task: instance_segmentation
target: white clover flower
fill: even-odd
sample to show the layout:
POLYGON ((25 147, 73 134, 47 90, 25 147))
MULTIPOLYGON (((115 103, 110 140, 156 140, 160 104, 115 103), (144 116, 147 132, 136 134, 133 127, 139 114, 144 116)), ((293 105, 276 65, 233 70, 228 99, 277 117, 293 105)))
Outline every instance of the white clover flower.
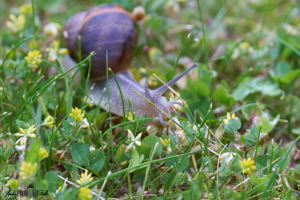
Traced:
POLYGON ((132 130, 127 129, 128 133, 128 137, 130 142, 131 142, 127 147, 125 150, 125 154, 126 153, 130 151, 130 149, 135 149, 135 145, 141 146, 141 140, 140 142, 142 134, 143 133, 139 133, 136 137, 134 137, 132 132, 130 131, 132 130))
POLYGON ((80 129, 87 129, 85 128, 90 129, 90 125, 87 120, 87 118, 84 118, 82 121, 82 123, 80 127, 80 129))
POLYGON ((226 157, 226 165, 229 165, 231 160, 237 155, 237 153, 225 152, 227 153, 223 153, 219 158, 220 162, 222 163, 223 158, 226 157))
POLYGON ((20 145, 25 145, 27 141, 27 137, 36 138, 36 134, 34 134, 34 133, 36 129, 34 124, 33 126, 29 127, 30 128, 23 130, 25 129, 20 128, 18 129, 22 132, 20 133, 13 134, 16 135, 14 136, 21 137, 16 142, 17 145, 20 141, 20 145))
POLYGON ((56 37, 61 29, 61 25, 57 23, 52 22, 48 24, 43 28, 43 34, 46 36, 52 36, 56 37))

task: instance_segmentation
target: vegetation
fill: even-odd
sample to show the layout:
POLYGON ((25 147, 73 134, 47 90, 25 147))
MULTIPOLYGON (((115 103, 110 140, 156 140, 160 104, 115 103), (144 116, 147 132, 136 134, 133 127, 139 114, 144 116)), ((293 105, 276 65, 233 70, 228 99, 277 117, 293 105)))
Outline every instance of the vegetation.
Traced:
POLYGON ((36 199, 107 199, 111 198, 134 199, 300 199, 299 145, 300 133, 299 64, 300 60, 299 5, 296 1, 269 0, 225 1, 150 0, 140 1, 72 1, 46 0, 27 2, 29 3, 5 1, 1 7, 0 80, 0 181, 1 200, 11 198, 17 190, 36 189, 42 191, 36 199), (163 85, 153 73, 165 82, 195 63, 200 63, 198 67, 182 79, 173 87, 176 93, 165 94, 166 98, 182 102, 184 106, 176 106, 166 128, 160 123, 153 123, 153 118, 137 116, 133 113, 128 113, 126 118, 113 115, 88 100, 89 90, 85 77, 75 83, 75 74, 86 69, 93 54, 74 67, 76 73, 68 73, 63 66, 63 60, 68 51, 64 46, 62 27, 68 18, 78 12, 87 10, 95 5, 109 2, 118 3, 131 12, 137 4, 143 6, 147 15, 139 24, 140 37, 132 70, 133 77, 142 84, 147 83, 151 89, 163 85), (57 70, 56 75, 49 72, 57 70))

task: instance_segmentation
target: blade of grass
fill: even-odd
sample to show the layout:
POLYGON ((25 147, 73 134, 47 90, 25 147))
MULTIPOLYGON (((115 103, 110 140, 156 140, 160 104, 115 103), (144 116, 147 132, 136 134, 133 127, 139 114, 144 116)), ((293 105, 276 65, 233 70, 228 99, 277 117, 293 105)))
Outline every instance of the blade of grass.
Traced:
POLYGON ((268 182, 268 183, 261 198, 262 199, 268 198, 270 195, 272 191, 271 189, 272 189, 275 183, 280 170, 282 170, 283 165, 289 154, 293 146, 297 143, 300 138, 300 136, 299 135, 293 143, 288 150, 280 160, 279 164, 278 162, 278 167, 274 170, 273 170, 274 172, 272 176, 268 182))

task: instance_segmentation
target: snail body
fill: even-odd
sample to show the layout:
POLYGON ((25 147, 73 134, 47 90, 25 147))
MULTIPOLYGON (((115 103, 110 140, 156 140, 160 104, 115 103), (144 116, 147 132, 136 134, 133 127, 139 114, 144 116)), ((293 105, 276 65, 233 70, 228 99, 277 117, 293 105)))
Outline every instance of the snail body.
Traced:
MULTIPOLYGON (((64 30, 64 34, 66 45, 70 52, 71 57, 78 62, 78 37, 81 37, 81 47, 82 59, 86 58, 93 51, 97 54, 92 57, 90 79, 89 85, 94 87, 89 96, 96 105, 100 101, 104 88, 108 89, 106 78, 106 49, 108 52, 108 66, 115 74, 121 90, 124 102, 125 110, 127 114, 129 110, 129 98, 134 114, 142 116, 146 114, 150 117, 158 117, 162 124, 167 125, 164 120, 166 117, 160 110, 160 109, 169 116, 171 104, 181 104, 177 102, 169 102, 161 95, 169 88, 164 85, 154 90, 150 90, 147 85, 142 86, 130 76, 127 70, 130 66, 132 62, 137 44, 138 38, 138 33, 136 20, 140 19, 143 15, 140 8, 138 13, 131 14, 120 6, 111 4, 104 4, 93 8, 88 11, 79 13, 70 18, 65 25, 64 30)), ((108 93, 104 92, 100 105, 106 110, 109 110, 108 100, 110 99, 110 109, 112 113, 119 115, 123 115, 123 106, 120 92, 114 78, 109 78, 109 99, 108 98, 108 93)), ((168 87, 172 85, 198 64, 195 65, 167 83, 168 87)))

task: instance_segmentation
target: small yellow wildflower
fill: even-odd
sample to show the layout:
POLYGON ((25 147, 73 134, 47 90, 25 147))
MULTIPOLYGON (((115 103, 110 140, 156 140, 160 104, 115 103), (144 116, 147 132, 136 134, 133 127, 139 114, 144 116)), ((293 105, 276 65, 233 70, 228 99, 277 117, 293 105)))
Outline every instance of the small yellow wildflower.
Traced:
POLYGON ((65 55, 69 53, 68 49, 64 48, 59 49, 59 41, 54 40, 50 46, 51 47, 46 48, 46 51, 48 54, 47 60, 51 62, 55 62, 57 60, 57 56, 60 55, 65 55))
POLYGON ((32 5, 30 4, 25 4, 20 7, 20 12, 23 14, 27 15, 32 13, 32 5))
POLYGON ((17 17, 15 15, 11 14, 9 16, 10 21, 7 21, 6 24, 7 27, 12 30, 13 33, 16 33, 22 30, 23 30, 23 29, 25 25, 26 19, 25 21, 25 16, 23 15, 22 14, 17 17))
POLYGON ((185 143, 186 139, 185 134, 183 130, 181 128, 177 127, 175 133, 176 136, 180 139, 183 144, 185 143))
POLYGON ((81 177, 79 181, 78 179, 77 182, 79 185, 84 185, 92 181, 93 179, 92 174, 91 172, 88 176, 88 172, 86 169, 85 173, 81 173, 81 177))
POLYGON ((62 186, 58 186, 60 187, 55 191, 56 194, 60 192, 62 190, 62 186))
POLYGON ((43 125, 44 125, 50 128, 53 128, 53 126, 55 122, 54 118, 52 117, 54 116, 48 115, 46 119, 44 120, 43 125))
POLYGON ((126 153, 130 151, 130 149, 135 149, 135 145, 141 146, 141 140, 140 142, 142 134, 143 133, 139 133, 135 138, 133 135, 132 131, 128 129, 127 128, 128 134, 129 142, 131 142, 127 147, 125 150, 125 154, 126 153))
POLYGON ((157 82, 155 77, 151 76, 148 80, 147 83, 150 88, 156 87, 157 86, 157 82))
POLYGON ((237 155, 237 153, 225 152, 227 153, 222 153, 224 154, 220 155, 219 160, 222 164, 223 157, 224 158, 225 156, 226 160, 226 165, 229 165, 231 160, 237 155))
POLYGON ((252 174, 252 170, 253 172, 256 168, 255 164, 254 166, 255 162, 250 158, 246 159, 248 160, 244 159, 241 161, 240 159, 239 163, 243 173, 245 173, 252 174))
POLYGON ((16 64, 13 60, 9 60, 9 61, 6 65, 7 68, 14 70, 16 68, 16 64))
POLYGON ((90 193, 91 191, 92 190, 86 187, 82 187, 84 188, 80 188, 80 193, 79 191, 78 197, 82 199, 83 200, 88 200, 92 199, 92 195, 90 193))
POLYGON ((166 149, 167 147, 167 152, 169 153, 173 152, 172 151, 170 144, 170 140, 165 138, 166 139, 162 139, 160 136, 159 138, 162 144, 166 149))
POLYGON ((136 68, 131 68, 131 71, 133 75, 135 80, 139 82, 147 72, 145 68, 139 68, 137 71, 136 68))
POLYGON ((83 114, 80 108, 79 110, 76 106, 74 110, 74 108, 72 108, 72 113, 71 113, 68 115, 75 119, 76 122, 81 122, 83 121, 84 113, 83 114))
POLYGON ((164 6, 165 11, 169 14, 172 15, 178 14, 180 11, 180 6, 178 2, 174 1, 167 1, 164 6))
POLYGON ((181 109, 184 102, 179 98, 180 95, 177 91, 177 95, 173 95, 175 94, 171 92, 169 93, 170 97, 170 102, 173 102, 173 105, 172 106, 176 109, 181 109))
POLYGON ((243 50, 247 50, 250 46, 250 43, 248 42, 244 42, 240 44, 240 48, 243 50))
POLYGON ((51 22, 50 23, 45 26, 44 25, 43 32, 44 36, 52 36, 56 37, 61 29, 61 25, 57 23, 51 22))
POLYGON ((79 129, 87 129, 85 128, 90 129, 91 129, 90 126, 89 121, 88 123, 87 118, 84 118, 81 125, 79 129))
POLYGON ((43 61, 37 58, 42 58, 42 55, 39 50, 32 50, 34 51, 29 51, 27 57, 26 55, 25 59, 27 62, 27 66, 31 68, 35 69, 39 66, 38 65, 43 61))
POLYGON ((20 167, 20 171, 19 175, 21 178, 21 179, 26 181, 27 180, 32 180, 34 177, 34 173, 36 172, 37 168, 37 163, 32 164, 31 162, 22 162, 22 166, 20 167))
POLYGON ((69 50, 66 48, 60 48, 58 51, 59 54, 61 55, 65 55, 69 53, 69 50))
POLYGON ((39 153, 39 161, 41 161, 49 156, 49 154, 47 150, 45 148, 41 147, 40 146, 39 153))
POLYGON ((9 187, 13 189, 17 189, 19 185, 19 180, 17 179, 10 179, 9 182, 9 187))
POLYGON ((36 138, 36 134, 34 134, 34 132, 36 129, 34 125, 30 127, 29 128, 24 130, 25 129, 20 128, 18 129, 22 132, 21 133, 17 133, 13 135, 19 137, 22 137, 20 138, 16 141, 16 143, 17 145, 20 141, 20 145, 25 145, 27 141, 27 137, 36 138))
POLYGON ((223 119, 223 122, 226 124, 228 124, 229 120, 232 118, 238 119, 238 116, 237 118, 234 112, 230 117, 230 115, 228 111, 227 114, 226 119, 223 119))
POLYGON ((126 115, 127 120, 132 121, 134 121, 134 117, 135 115, 130 112, 129 112, 127 116, 126 115))

